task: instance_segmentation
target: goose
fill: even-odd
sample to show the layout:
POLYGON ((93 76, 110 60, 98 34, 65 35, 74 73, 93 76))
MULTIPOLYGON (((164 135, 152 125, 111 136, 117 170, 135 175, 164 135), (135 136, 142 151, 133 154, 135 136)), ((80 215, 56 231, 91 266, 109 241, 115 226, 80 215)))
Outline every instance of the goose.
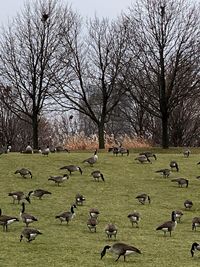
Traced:
POLYGON ((83 203, 86 199, 85 198, 82 194, 78 193, 77 193, 75 197, 76 206, 77 205, 83 205, 83 203))
POLYGON ((134 159, 137 160, 141 163, 146 163, 147 162, 152 163, 148 157, 144 155, 140 155, 134 159))
POLYGON ((71 210, 70 211, 64 212, 59 215, 55 216, 56 220, 58 217, 58 220, 59 218, 61 223, 65 221, 66 221, 68 226, 69 221, 73 219, 75 215, 74 208, 76 208, 76 206, 74 203, 71 207, 71 210))
POLYGON ((100 177, 104 183, 105 180, 103 174, 98 170, 96 170, 91 173, 91 174, 95 180, 97 180, 99 182, 100 177))
POLYGON ((107 236, 107 237, 111 239, 113 235, 114 236, 116 240, 116 237, 118 230, 115 224, 109 223, 105 228, 105 232, 107 236))
POLYGON ((176 210, 175 213, 176 219, 178 219, 177 223, 178 221, 180 223, 181 218, 183 215, 182 211, 178 210, 176 210))
POLYGON ((194 217, 192 220, 192 230, 195 230, 196 232, 196 228, 200 226, 200 217, 194 217))
POLYGON ((184 157, 187 157, 188 158, 191 152, 189 149, 185 149, 183 152, 184 157))
POLYGON ((121 147, 119 147, 119 152, 117 153, 119 153, 123 156, 125 154, 127 154, 128 157, 129 153, 129 150, 125 148, 121 147))
POLYGON ((114 243, 112 246, 108 245, 106 245, 103 249, 101 253, 101 259, 103 258, 106 253, 107 250, 113 253, 118 255, 118 256, 116 260, 117 262, 122 255, 124 257, 124 261, 126 261, 126 256, 130 254, 134 254, 136 253, 141 254, 141 251, 137 248, 131 245, 130 245, 123 243, 114 243))
POLYGON ((92 217, 94 218, 89 218, 87 222, 87 226, 91 233, 92 232, 96 232, 96 227, 98 223, 96 218, 92 217))
POLYGON ((118 147, 114 147, 113 150, 113 155, 117 156, 119 154, 120 148, 118 147))
POLYGON ((50 152, 49 146, 47 146, 47 148, 43 150, 41 150, 41 154, 45 156, 48 156, 50 152))
POLYGON ((174 178, 176 179, 172 179, 171 182, 177 182, 179 187, 183 187, 183 185, 185 185, 187 189, 189 182, 187 179, 183 178, 174 178))
POLYGON ((67 165, 69 166, 64 166, 59 169, 64 170, 62 169, 66 170, 65 169, 69 171, 70 175, 74 172, 77 171, 79 171, 81 174, 82 176, 82 172, 83 173, 81 168, 79 166, 73 165, 67 165))
POLYGON ((28 193, 27 197, 22 191, 14 191, 16 192, 12 192, 8 193, 8 196, 11 196, 13 199, 13 203, 14 205, 16 200, 18 201, 18 205, 19 204, 21 200, 25 200, 29 203, 31 203, 30 199, 30 195, 28 193))
POLYGON ((92 168, 93 166, 97 161, 98 160, 97 149, 96 149, 93 156, 89 158, 84 160, 83 163, 87 162, 92 168))
POLYGON ((136 195, 136 200, 137 198, 139 202, 144 205, 146 201, 148 201, 150 205, 151 201, 150 196, 146 195, 148 194, 142 193, 144 194, 141 194, 137 196, 136 195))
POLYGON ((196 242, 195 241, 192 245, 192 246, 190 251, 193 258, 194 255, 195 250, 196 251, 200 251, 200 244, 196 242))
POLYGON ((193 207, 193 202, 190 200, 185 200, 184 205, 186 209, 191 209, 192 205, 193 207))
POLYGON ((135 211, 129 214, 128 215, 127 217, 129 218, 131 223, 132 223, 132 228, 135 223, 137 228, 138 227, 139 227, 138 223, 140 220, 140 214, 137 212, 135 211))
POLYGON ((25 168, 21 168, 21 169, 16 170, 14 174, 18 174, 18 173, 24 178, 26 178, 27 175, 31 176, 29 177, 32 178, 32 174, 30 170, 25 168))
POLYGON ((40 235, 42 234, 41 231, 38 230, 33 228, 25 228, 22 232, 20 236, 20 242, 22 241, 23 237, 27 239, 27 242, 32 242, 30 241, 36 240, 34 239, 38 236, 36 235, 40 235))
POLYGON ((168 178, 171 172, 171 170, 169 169, 159 169, 161 170, 157 170, 156 173, 162 173, 162 174, 164 178, 168 178))
POLYGON ((145 151, 147 152, 142 152, 138 154, 140 155, 144 155, 148 158, 152 157, 156 160, 157 160, 157 156, 153 153, 149 151, 145 151))
POLYGON ((176 169, 177 173, 179 170, 178 163, 175 161, 171 161, 170 164, 171 170, 176 169))
POLYGON ((89 214, 91 218, 96 218, 97 219, 100 213, 98 209, 96 208, 92 208, 89 210, 89 214))
POLYGON ((20 216, 23 222, 23 224, 24 222, 27 228, 31 222, 32 223, 36 221, 38 221, 38 219, 34 216, 30 214, 26 213, 25 212, 25 204, 26 203, 22 202, 22 209, 20 213, 20 216))
POLYGON ((43 195, 48 194, 53 194, 51 192, 41 189, 37 189, 33 191, 32 191, 29 192, 30 197, 31 196, 37 197, 41 200, 43 196, 43 195))
POLYGON ((3 227, 3 231, 8 231, 8 225, 9 225, 15 222, 19 221, 20 220, 16 217, 12 216, 2 215, 2 211, 0 208, 0 225, 4 226, 3 227))
POLYGON ((171 233, 174 229, 175 230, 177 224, 176 219, 176 215, 175 211, 172 211, 171 217, 171 221, 167 221, 162 224, 155 229, 158 230, 162 230, 164 232, 164 236, 166 236, 166 232, 169 232, 171 237, 171 233))
POLYGON ((69 177, 68 174, 64 174, 63 176, 51 176, 47 179, 55 182, 56 185, 57 183, 57 187, 58 186, 66 180, 70 178, 69 177))
POLYGON ((118 151, 119 147, 118 147, 112 146, 114 147, 109 147, 108 150, 108 152, 113 152, 114 155, 116 151, 117 155, 118 153, 118 151), (115 151, 115 152, 114 153, 114 151, 115 151))

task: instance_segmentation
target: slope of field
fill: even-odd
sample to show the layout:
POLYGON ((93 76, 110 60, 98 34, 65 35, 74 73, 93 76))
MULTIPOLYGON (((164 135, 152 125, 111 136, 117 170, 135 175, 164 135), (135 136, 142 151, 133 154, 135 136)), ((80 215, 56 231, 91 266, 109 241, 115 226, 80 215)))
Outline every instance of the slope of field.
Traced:
POLYGON ((21 204, 12 204, 12 199, 7 193, 14 191, 22 191, 26 193, 32 190, 40 188, 50 191, 53 195, 45 195, 42 200, 32 197, 31 204, 26 203, 26 212, 32 214, 38 218, 38 222, 31 223, 29 227, 39 229, 43 234, 39 236, 33 241, 29 243, 24 240, 19 241, 21 232, 25 227, 21 220, 8 226, 8 232, 3 232, 0 227, 0 242, 1 246, 0 261, 0 266, 53 266, 60 267, 66 266, 70 267, 79 266, 96 267, 107 266, 111 267, 117 264, 121 266, 143 266, 147 267, 154 266, 162 267, 173 266, 200 266, 200 254, 196 253, 192 259, 190 252, 191 244, 196 241, 200 242, 199 229, 192 231, 192 218, 200 215, 200 200, 199 196, 200 186, 200 181, 195 177, 200 175, 199 154, 191 154, 189 158, 185 158, 182 153, 157 153, 157 160, 152 159, 152 164, 147 163, 141 164, 134 160, 138 154, 133 152, 128 156, 115 156, 111 153, 103 152, 98 153, 99 158, 97 163, 92 167, 81 161, 91 156, 92 152, 72 153, 59 153, 51 154, 47 157, 39 154, 27 155, 15 153, 11 153, 0 156, 0 206, 3 214, 20 217, 21 204), (116 264, 115 260, 117 256, 108 252, 101 261, 100 253, 105 245, 110 245, 115 242, 123 242, 135 246, 141 250, 142 254, 128 256, 125 263, 122 256, 116 264), (184 215, 170 238, 169 232, 165 238, 162 231, 155 231, 156 227, 170 219, 172 210, 181 210, 184 215), (64 211, 68 211, 74 202, 76 193, 84 194, 86 200, 83 206, 77 206, 75 218, 67 224, 60 221, 54 217, 64 211), (61 166, 72 164, 80 166, 83 171, 82 175, 78 172, 73 173, 68 180, 59 186, 48 180, 49 175, 61 175, 68 172, 59 169, 61 166), (90 208, 98 208, 100 212, 96 233, 91 233, 87 227, 87 223, 90 208), (181 168, 178 173, 173 171, 168 178, 163 178, 161 174, 154 172, 162 168, 169 168, 170 160, 176 160, 181 168), (108 240, 104 230, 107 223, 114 223, 118 228, 117 240, 108 240), (132 227, 127 215, 135 210, 141 214, 140 228, 132 227), (23 167, 31 169, 34 178, 23 178, 18 174, 13 174, 16 170, 23 167), (188 188, 181 188, 170 180, 178 177, 188 178, 189 182, 188 188), (151 198, 151 204, 142 205, 137 201, 136 196, 141 193, 147 193, 151 198), (95 182, 90 173, 96 169, 101 170, 105 177, 105 181, 95 182), (186 199, 192 200, 194 204, 191 210, 186 210, 183 204, 186 199))

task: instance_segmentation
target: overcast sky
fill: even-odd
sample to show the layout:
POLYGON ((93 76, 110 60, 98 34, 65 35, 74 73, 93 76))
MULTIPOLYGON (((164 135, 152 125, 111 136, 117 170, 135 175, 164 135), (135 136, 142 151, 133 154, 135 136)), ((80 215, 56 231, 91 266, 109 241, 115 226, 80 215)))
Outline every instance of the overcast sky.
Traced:
MULTIPOLYGON (((71 4, 74 10, 77 10, 82 16, 87 17, 85 16, 93 17, 95 13, 99 17, 103 16, 105 17, 109 17, 112 19, 114 18, 121 13, 122 10, 126 10, 128 6, 130 6, 133 1, 134 3, 134 0, 68 0, 62 0, 62 2, 71 4)), ((16 13, 20 11, 23 7, 25 0, 0 0, 1 5, 0 6, 0 24, 6 24, 9 18, 10 19, 11 19, 16 16, 16 13)), ((35 1, 33 0, 28 0, 31 1, 35 1)))

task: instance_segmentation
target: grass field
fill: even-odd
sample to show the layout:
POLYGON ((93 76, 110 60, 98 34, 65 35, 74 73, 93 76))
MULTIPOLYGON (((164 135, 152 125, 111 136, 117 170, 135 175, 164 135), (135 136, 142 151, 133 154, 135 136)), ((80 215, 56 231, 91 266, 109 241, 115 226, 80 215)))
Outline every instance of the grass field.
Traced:
POLYGON ((131 151, 130 156, 115 156, 111 153, 99 152, 99 159, 95 166, 91 167, 81 161, 90 156, 93 152, 51 154, 47 157, 39 154, 27 155, 15 153, 11 153, 0 156, 0 206, 3 214, 19 216, 21 205, 11 203, 13 199, 7 195, 11 191, 23 191, 27 193, 31 190, 41 188, 50 191, 53 195, 47 195, 41 200, 31 197, 31 204, 26 204, 26 212, 35 215, 39 221, 34 223, 29 227, 38 229, 44 234, 39 236, 33 241, 29 243, 23 240, 20 244, 19 238, 24 226, 21 220, 8 226, 8 232, 0 231, 0 266, 36 266, 77 267, 82 266, 86 267, 117 266, 142 266, 146 267, 153 266, 163 267, 174 266, 200 266, 200 254, 196 253, 192 259, 190 252, 191 244, 195 241, 200 242, 200 228, 196 232, 191 230, 191 222, 193 217, 200 216, 200 180, 195 178, 200 172, 200 166, 196 164, 200 159, 197 149, 189 158, 184 158, 182 153, 176 149, 164 153, 160 149, 157 154, 158 160, 152 160, 152 164, 141 164, 134 160, 138 153, 131 151), (115 263, 116 255, 109 253, 100 261, 100 252, 106 244, 113 244, 116 240, 108 240, 104 231, 105 225, 110 222, 115 223, 118 228, 118 232, 116 242, 124 242, 138 248, 142 251, 141 255, 128 256, 125 263, 122 257, 115 263), (172 210, 181 210, 184 214, 181 221, 171 236, 164 237, 163 232, 155 230, 158 225, 170 219, 172 210), (75 218, 67 224, 62 224, 54 217, 64 211, 70 210, 70 206, 74 202, 75 196, 78 192, 83 194, 86 198, 84 205, 77 208, 75 218), (76 172, 59 187, 47 179, 51 175, 65 174, 58 168, 70 164, 79 165, 83 170, 83 175, 76 172), (89 232, 86 223, 89 215, 88 210, 94 207, 98 208, 100 212, 96 233, 89 232), (163 178, 161 174, 154 172, 161 168, 169 168, 170 160, 175 160, 179 163, 180 173, 172 172, 169 178, 163 178), (127 215, 136 209, 141 215, 140 228, 132 227, 127 215), (23 167, 28 168, 33 172, 33 178, 24 179, 18 175, 14 174, 15 170, 23 167), (189 188, 179 188, 177 184, 170 182, 171 178, 183 177, 189 179, 189 188), (135 197, 144 192, 151 196, 151 204, 141 205, 135 197), (96 169, 101 170, 105 177, 105 181, 95 182, 90 173, 96 169), (189 211, 185 209, 183 204, 186 199, 191 199, 194 204, 193 208, 189 211))

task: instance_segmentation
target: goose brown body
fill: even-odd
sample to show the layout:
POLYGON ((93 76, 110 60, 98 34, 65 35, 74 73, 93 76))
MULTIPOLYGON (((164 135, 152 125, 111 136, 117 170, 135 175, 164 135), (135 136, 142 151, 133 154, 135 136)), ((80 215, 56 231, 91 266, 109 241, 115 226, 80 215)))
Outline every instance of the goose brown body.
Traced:
POLYGON ((48 180, 56 182, 54 183, 58 185, 56 186, 58 186, 66 180, 70 178, 69 177, 68 174, 64 174, 63 176, 50 176, 48 179, 48 180))
POLYGON ((13 204, 14 204, 16 200, 18 203, 19 204, 21 200, 26 200, 29 204, 30 202, 30 197, 28 194, 27 196, 23 193, 25 192, 19 191, 14 191, 16 192, 12 192, 8 193, 8 196, 11 196, 13 199, 13 204))
POLYGON ((32 223, 36 221, 38 221, 38 219, 34 216, 30 214, 26 213, 25 212, 25 204, 26 203, 22 202, 22 209, 20 213, 21 218, 23 222, 23 224, 24 222, 27 228, 31 222, 32 223))
POLYGON ((183 187, 184 184, 186 188, 187 186, 188 188, 189 183, 188 179, 182 178, 177 178, 170 180, 173 182, 177 182, 179 187, 183 187))
POLYGON ((171 221, 167 221, 162 224, 155 229, 158 230, 162 230, 164 233, 165 236, 167 231, 168 233, 169 231, 171 237, 171 233, 174 229, 175 230, 177 224, 176 219, 176 215, 174 210, 171 215, 172 219, 171 217, 171 221))
POLYGON ((20 243, 24 237, 25 238, 26 238, 28 242, 30 242, 34 240, 36 240, 34 239, 38 236, 36 235, 40 235, 42 234, 39 230, 32 228, 25 228, 22 232, 20 236, 20 243))
POLYGON ((105 232, 107 236, 107 237, 111 239, 113 235, 114 236, 116 240, 116 237, 118 230, 115 224, 111 223, 109 223, 105 228, 105 232))
POLYGON ((82 169, 78 166, 74 165, 66 165, 68 166, 64 166, 59 169, 64 170, 68 170, 70 174, 70 175, 74 172, 79 171, 82 176, 83 171, 82 173, 82 169))
POLYGON ((29 193, 30 195, 36 197, 37 197, 41 200, 44 195, 48 194, 52 194, 52 193, 46 190, 41 189, 37 189, 33 191, 30 191, 29 193))
POLYGON ((33 177, 31 171, 29 169, 23 168, 21 169, 19 169, 15 171, 15 174, 19 174, 24 178, 26 178, 27 175, 29 175, 31 179, 33 177))
POLYGON ((74 208, 76 208, 76 205, 72 205, 71 208, 71 210, 69 211, 64 212, 59 215, 55 216, 56 220, 57 218, 61 220, 60 221, 61 223, 65 221, 66 221, 68 225, 69 221, 73 219, 75 215, 74 208))
POLYGON ((3 229, 3 231, 8 231, 8 225, 9 225, 15 222, 18 222, 19 220, 18 218, 14 216, 2 215, 2 211, 0 208, 0 225, 2 225, 3 229))
POLYGON ((101 259, 103 258, 106 253, 107 250, 117 255, 119 255, 118 256, 116 260, 117 262, 122 255, 124 257, 124 261, 126 260, 126 256, 130 254, 134 254, 136 253, 141 254, 141 251, 137 248, 131 245, 130 245, 123 243, 116 243, 111 246, 110 245, 106 245, 103 249, 101 253, 101 259))
POLYGON ((151 201, 150 196, 145 193, 144 193, 142 194, 141 194, 137 196, 136 195, 136 200, 137 198, 139 202, 144 205, 146 201, 148 201, 150 205, 151 201))
POLYGON ((99 182, 100 177, 104 183, 104 180, 105 182, 104 175, 98 170, 96 170, 91 173, 91 174, 95 180, 97 180, 99 182))

